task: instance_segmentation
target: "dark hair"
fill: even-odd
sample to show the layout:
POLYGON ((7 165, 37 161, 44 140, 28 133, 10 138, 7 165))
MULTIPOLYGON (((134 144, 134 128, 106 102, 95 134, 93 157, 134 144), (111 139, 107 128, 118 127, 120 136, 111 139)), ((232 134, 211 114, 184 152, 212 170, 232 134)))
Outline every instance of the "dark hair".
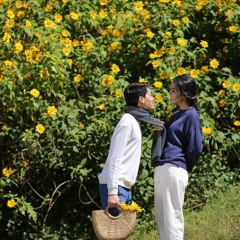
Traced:
POLYGON ((186 100, 191 107, 195 107, 198 112, 199 112, 200 109, 197 97, 197 86, 196 82, 191 76, 187 74, 183 74, 178 76, 173 79, 173 82, 179 90, 182 96, 183 95, 186 99, 186 100))
POLYGON ((125 88, 124 92, 124 96, 127 106, 133 106, 137 107, 138 103, 139 96, 141 96, 145 97, 145 96, 147 92, 148 84, 144 83, 131 83, 125 88))

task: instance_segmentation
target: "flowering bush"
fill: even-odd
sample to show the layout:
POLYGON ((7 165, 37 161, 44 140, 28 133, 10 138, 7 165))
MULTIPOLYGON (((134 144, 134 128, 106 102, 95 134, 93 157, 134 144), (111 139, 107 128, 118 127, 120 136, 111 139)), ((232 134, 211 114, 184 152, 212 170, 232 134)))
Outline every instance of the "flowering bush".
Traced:
MULTIPOLYGON (((239 179, 239 149, 240 107, 239 54, 240 48, 239 27, 239 6, 237 0, 199 0, 195 1, 165 0, 152 1, 64 0, 48 0, 44 1, 28 0, 0 0, 1 46, 0 78, 1 104, 0 110, 1 162, 0 196, 1 200, 0 235, 9 239, 35 239, 39 237, 55 239, 65 236, 68 240, 92 235, 89 229, 91 212, 99 203, 98 185, 97 176, 105 161, 112 132, 125 108, 123 89, 130 81, 148 82, 155 96, 156 108, 154 115, 165 122, 173 111, 168 102, 168 91, 172 78, 179 74, 187 73, 196 79, 199 87, 199 99, 201 106, 201 116, 205 138, 204 152, 198 165, 193 172, 187 195, 187 201, 190 205, 202 203, 212 194, 207 190, 222 187, 239 179)), ((151 134, 153 130, 150 126, 143 126, 143 156, 134 198, 153 209, 153 188, 152 169, 150 161, 151 134)))

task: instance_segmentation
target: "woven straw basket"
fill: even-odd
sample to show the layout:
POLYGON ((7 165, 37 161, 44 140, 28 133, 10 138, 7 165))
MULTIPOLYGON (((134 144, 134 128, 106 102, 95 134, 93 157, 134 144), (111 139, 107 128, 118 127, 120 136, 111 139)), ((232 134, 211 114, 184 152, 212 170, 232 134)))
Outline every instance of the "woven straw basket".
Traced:
POLYGON ((137 215, 136 211, 122 210, 121 211, 119 215, 115 217, 109 214, 107 209, 103 210, 96 210, 92 211, 92 220, 94 231, 99 240, 123 240, 128 238, 133 232, 136 225, 136 221, 137 215))

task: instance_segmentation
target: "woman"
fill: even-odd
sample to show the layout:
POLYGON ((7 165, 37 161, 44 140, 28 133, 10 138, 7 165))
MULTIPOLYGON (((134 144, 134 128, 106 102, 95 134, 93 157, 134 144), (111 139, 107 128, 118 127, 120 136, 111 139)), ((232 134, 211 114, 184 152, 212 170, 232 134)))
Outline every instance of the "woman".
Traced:
POLYGON ((201 129, 201 123, 198 112, 197 89, 196 83, 192 77, 186 74, 184 74, 173 79, 170 90, 170 103, 178 105, 179 109, 178 111, 174 112, 169 120, 165 125, 167 132, 165 143, 161 157, 155 162, 154 179, 155 206, 156 212, 156 219, 159 233, 161 240, 182 240, 184 236, 184 225, 183 208, 185 189, 188 183, 188 175, 196 164, 202 152, 203 146, 203 137, 201 129))

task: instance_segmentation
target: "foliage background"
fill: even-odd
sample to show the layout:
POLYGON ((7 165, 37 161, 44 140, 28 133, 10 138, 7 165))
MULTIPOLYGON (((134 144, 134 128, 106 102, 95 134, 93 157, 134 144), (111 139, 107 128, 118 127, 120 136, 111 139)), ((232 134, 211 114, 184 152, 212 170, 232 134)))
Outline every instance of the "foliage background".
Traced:
MULTIPOLYGON (((186 207, 195 209, 202 206, 214 196, 216 189, 226 189, 228 185, 239 181, 240 149, 239 151, 240 103, 239 97, 240 87, 239 75, 240 57, 239 19, 240 8, 236 0, 205 0, 191 1, 167 0, 151 1, 65 0, 32 0, 24 1, 0 0, 0 59, 0 91, 1 95, 0 110, 0 148, 1 154, 0 205, 0 234, 3 239, 34 239, 42 237, 46 239, 83 239, 93 236, 91 224, 91 210, 99 208, 99 200, 97 175, 101 170, 106 158, 111 136, 115 126, 125 109, 125 105, 122 93, 124 88, 129 82, 144 81, 149 83, 155 96, 156 110, 152 114, 166 122, 174 108, 168 104, 168 90, 172 78, 178 74, 187 73, 194 77, 198 83, 204 136, 205 134, 204 151, 197 167, 193 171, 186 195, 186 207)), ((153 170, 150 163, 150 151, 152 130, 149 126, 143 125, 143 152, 138 181, 133 190, 135 201, 147 210, 139 222, 147 226, 148 220, 153 218, 153 170)))

